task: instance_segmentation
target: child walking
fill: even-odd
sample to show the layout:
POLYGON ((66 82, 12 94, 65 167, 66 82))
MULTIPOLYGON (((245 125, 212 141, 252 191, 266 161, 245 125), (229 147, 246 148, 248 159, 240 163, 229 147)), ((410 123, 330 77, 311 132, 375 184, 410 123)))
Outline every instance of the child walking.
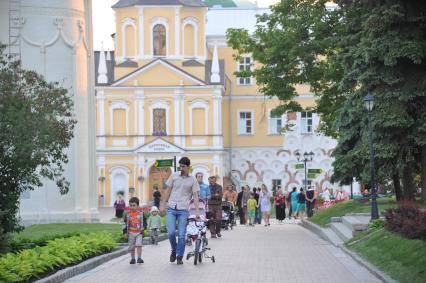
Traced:
POLYGON ((160 215, 158 214, 159 212, 158 208, 155 206, 154 205, 151 209, 151 215, 148 219, 148 228, 150 232, 151 242, 153 244, 157 244, 158 239, 158 235, 161 227, 162 221, 160 215))
POLYGON ((142 212, 139 208, 139 199, 136 197, 132 197, 129 202, 130 211, 126 212, 124 216, 124 220, 125 226, 123 230, 124 235, 128 240, 129 247, 128 249, 131 255, 131 259, 130 264, 136 264, 135 253, 136 248, 138 258, 137 259, 137 263, 144 263, 142 256, 142 242, 144 229, 146 228, 146 220, 142 212))
POLYGON ((249 224, 250 226, 254 226, 254 222, 256 213, 257 203, 256 199, 254 197, 254 193, 250 193, 249 199, 247 202, 248 216, 249 220, 249 224))

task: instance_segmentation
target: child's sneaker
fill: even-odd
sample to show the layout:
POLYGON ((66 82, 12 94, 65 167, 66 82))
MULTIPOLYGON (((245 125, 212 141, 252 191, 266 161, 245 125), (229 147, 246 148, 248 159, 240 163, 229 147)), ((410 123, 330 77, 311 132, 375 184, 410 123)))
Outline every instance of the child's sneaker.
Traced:
POLYGON ((138 258, 137 261, 137 263, 144 263, 143 259, 142 258, 138 258))
POLYGON ((132 258, 130 262, 130 264, 135 264, 136 262, 135 258, 132 258))

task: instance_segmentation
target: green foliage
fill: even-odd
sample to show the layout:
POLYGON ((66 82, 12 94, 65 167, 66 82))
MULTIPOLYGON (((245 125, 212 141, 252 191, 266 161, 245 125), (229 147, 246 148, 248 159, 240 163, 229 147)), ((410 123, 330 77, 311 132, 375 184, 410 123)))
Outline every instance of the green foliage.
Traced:
POLYGON ((426 282, 426 253, 426 242, 419 240, 410 240, 385 230, 372 229, 367 232, 363 233, 359 237, 357 242, 352 242, 348 247, 356 252, 383 271, 399 282, 404 283, 419 283, 426 282))
POLYGON ((118 224, 83 223, 70 223, 68 224, 41 224, 29 226, 19 233, 12 233, 10 239, 11 252, 17 252, 21 250, 33 248, 36 246, 44 246, 51 240, 59 238, 65 238, 78 235, 97 232, 104 232, 112 234, 114 238, 117 242, 121 242, 125 241, 122 236, 122 226, 118 224))
POLYGON ((64 88, 60 87, 58 83, 47 83, 42 76, 34 72, 21 69, 19 62, 11 62, 3 54, 4 47, 0 45, 0 185, 0 227, 2 227, 0 238, 3 238, 2 234, 19 230, 18 224, 18 204, 20 193, 26 190, 30 190, 42 185, 43 178, 53 180, 62 194, 68 191, 69 185, 64 176, 64 165, 68 160, 65 150, 69 145, 73 135, 73 129, 76 122, 73 117, 73 100, 64 88))
POLYGON ((31 279, 37 278, 42 275, 59 269, 68 265, 74 264, 90 257, 110 251, 117 245, 110 233, 91 233, 67 238, 61 238, 49 241, 47 245, 43 247, 36 247, 32 249, 25 249, 16 254, 12 253, 8 253, 0 258, 0 282, 18 282, 27 281, 31 279))
MULTIPOLYGON (((319 211, 312 216, 309 220, 319 225, 324 227, 330 223, 330 217, 340 217, 345 215, 349 213, 367 213, 371 212, 371 202, 362 202, 355 200, 349 200, 342 202, 338 203, 326 209, 319 211)), ((397 207, 395 200, 387 198, 378 198, 378 205, 379 211, 383 211, 389 208, 397 207)))
POLYGON ((377 229, 384 228, 385 223, 383 219, 374 219, 376 220, 371 220, 368 225, 369 228, 372 229, 377 229))

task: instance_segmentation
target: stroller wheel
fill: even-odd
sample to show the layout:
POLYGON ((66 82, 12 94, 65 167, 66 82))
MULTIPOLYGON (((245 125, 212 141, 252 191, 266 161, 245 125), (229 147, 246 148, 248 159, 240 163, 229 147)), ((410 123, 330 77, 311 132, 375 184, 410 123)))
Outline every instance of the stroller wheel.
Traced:
POLYGON ((215 257, 213 256, 212 255, 211 259, 214 264, 215 262, 215 257))

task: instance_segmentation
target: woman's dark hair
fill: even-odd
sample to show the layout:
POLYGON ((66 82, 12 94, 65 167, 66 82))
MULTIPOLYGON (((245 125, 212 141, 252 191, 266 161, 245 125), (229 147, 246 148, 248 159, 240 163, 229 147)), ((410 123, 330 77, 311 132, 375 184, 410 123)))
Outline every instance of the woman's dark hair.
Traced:
POLYGON ((295 187, 293 187, 292 190, 294 192, 298 189, 295 187))
POLYGON ((133 197, 129 200, 129 204, 132 203, 137 204, 139 207, 139 199, 137 197, 133 197))
POLYGON ((300 192, 303 192, 305 190, 302 188, 300 188, 300 192))
POLYGON ((255 186, 253 189, 253 193, 256 193, 257 190, 255 186))
POLYGON ((179 164, 184 164, 182 165, 190 166, 190 159, 187 157, 183 157, 179 160, 179 164))

